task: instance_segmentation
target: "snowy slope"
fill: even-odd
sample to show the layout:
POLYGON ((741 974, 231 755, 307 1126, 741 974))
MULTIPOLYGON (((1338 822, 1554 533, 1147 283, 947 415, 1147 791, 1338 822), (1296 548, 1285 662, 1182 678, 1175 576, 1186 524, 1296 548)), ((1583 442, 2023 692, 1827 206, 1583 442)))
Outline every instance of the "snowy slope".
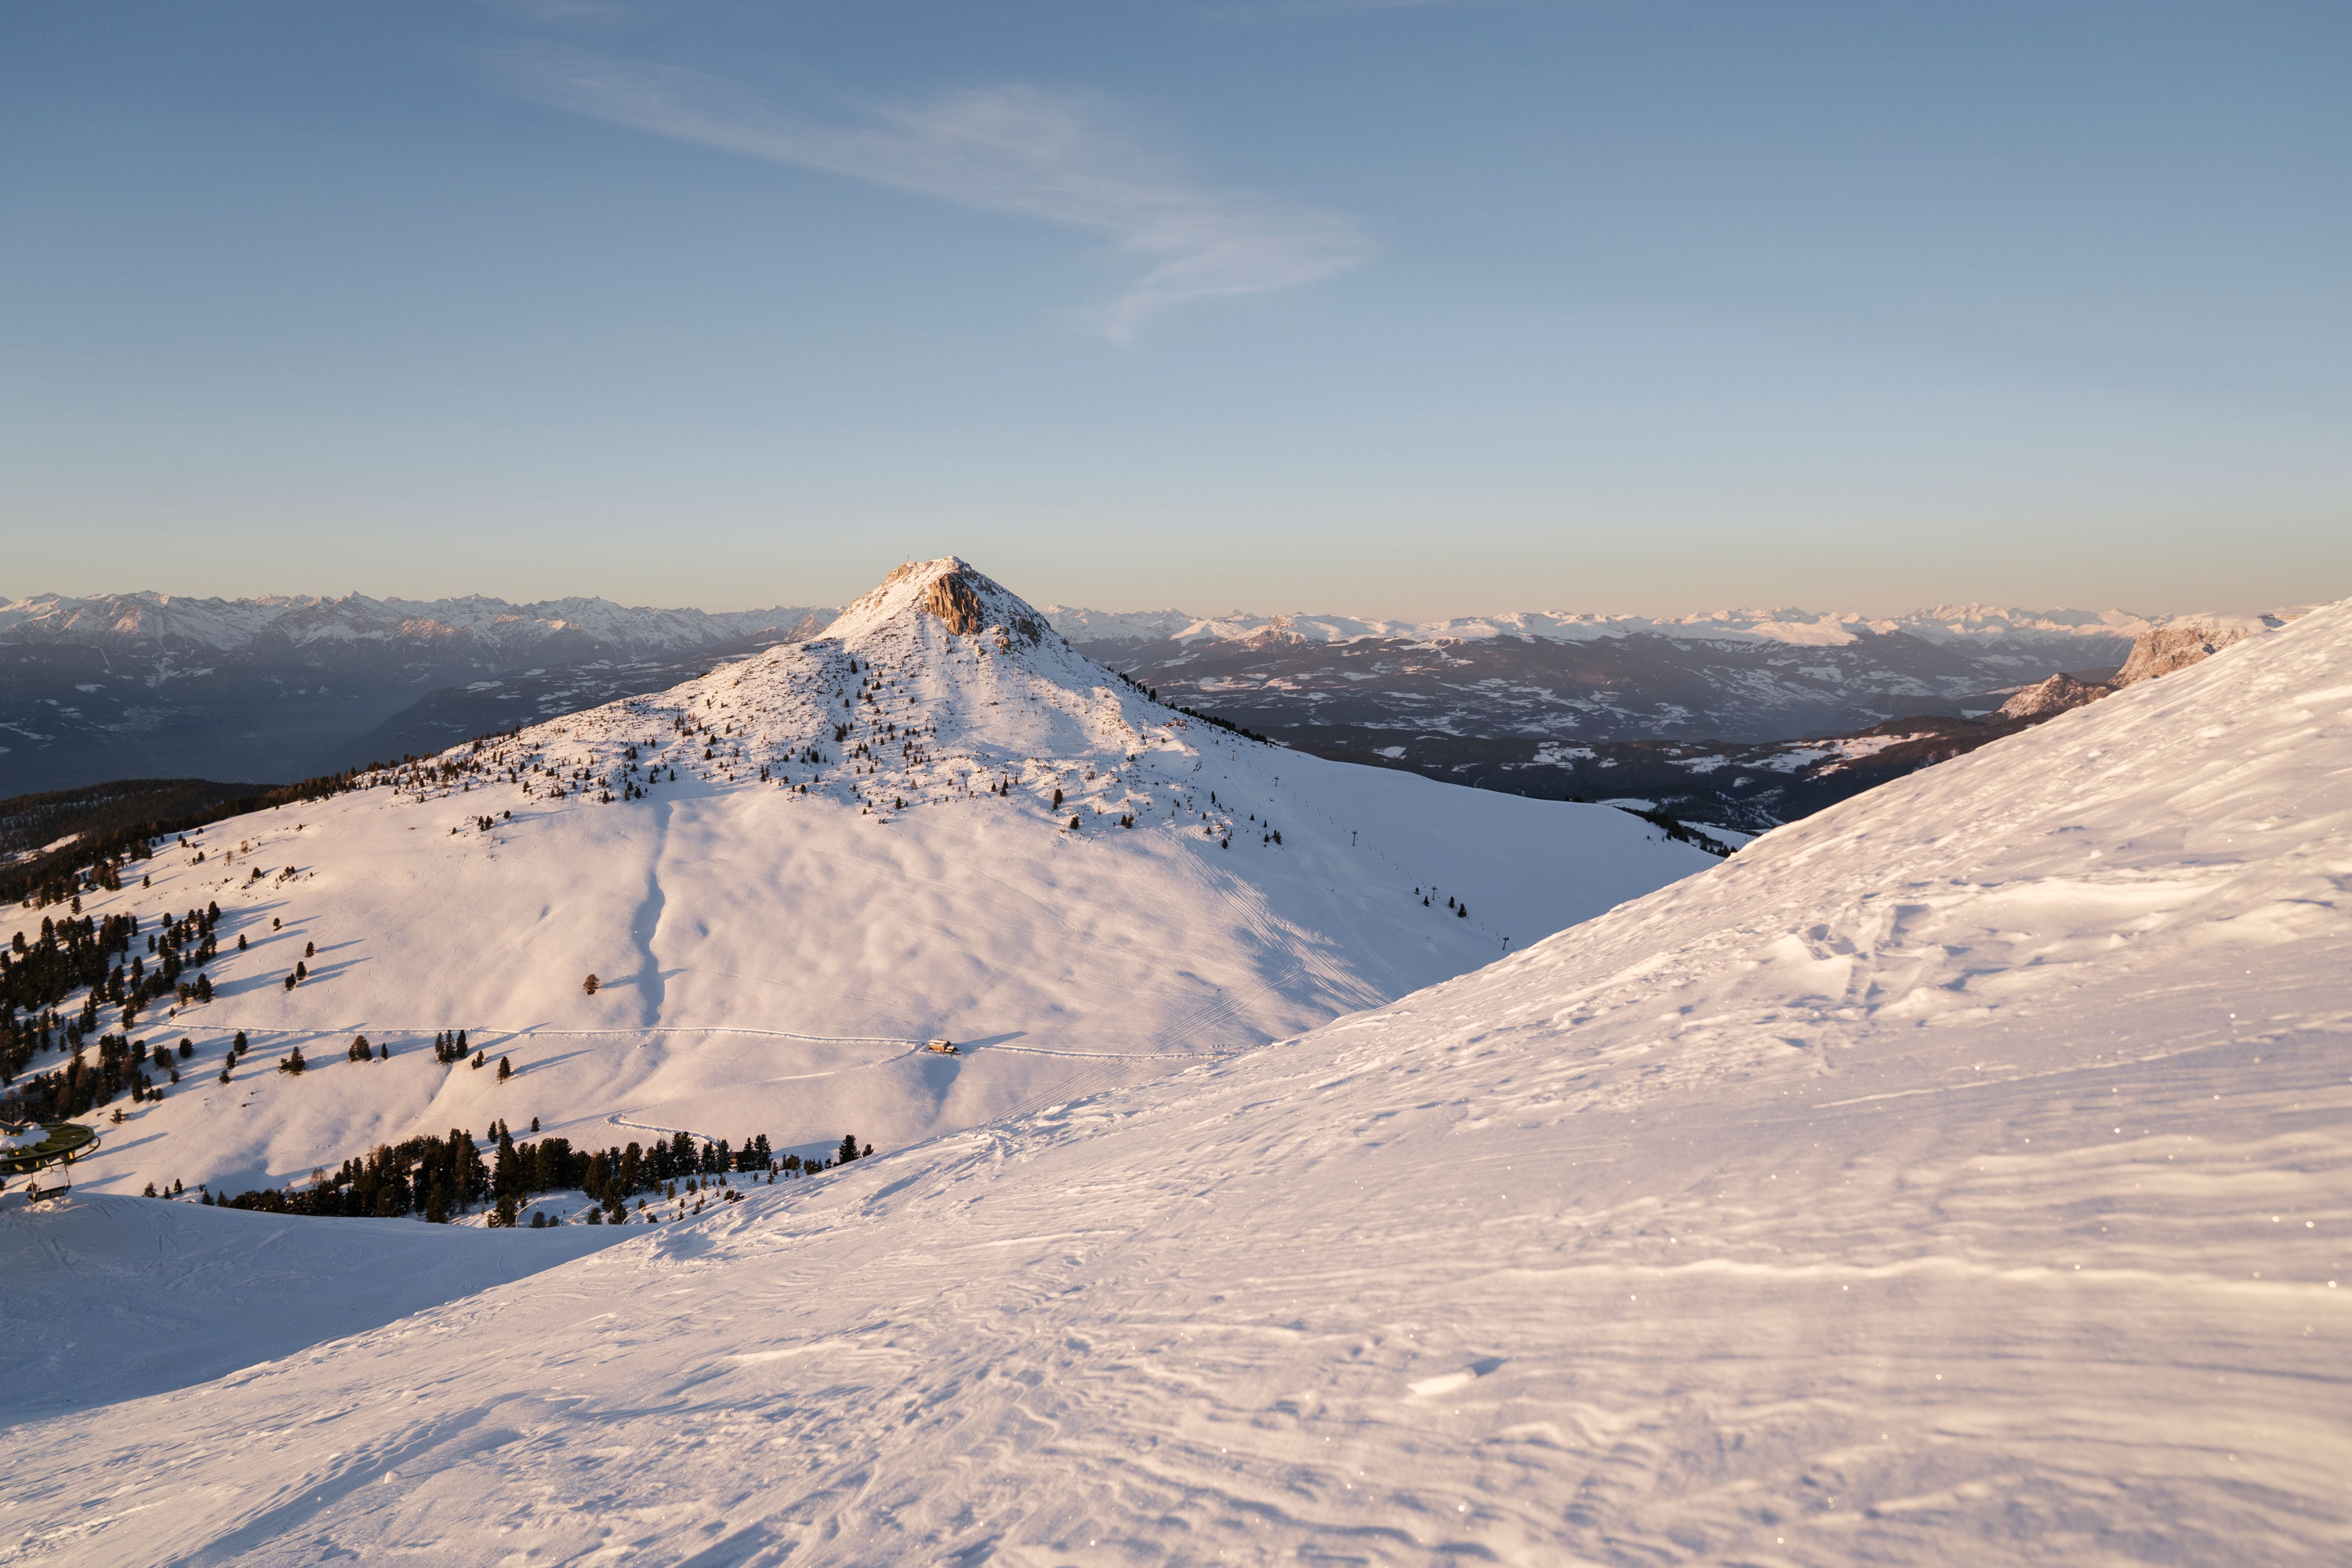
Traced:
POLYGON ((29 1210, 16 1194, 0 1201, 0 1292, 8 1309, 9 1331, 0 1341, 0 1410, 9 1421, 184 1388, 337 1338, 381 1327, 425 1308, 462 1298, 595 1250, 624 1232, 583 1226, 506 1232, 380 1219, 321 1224, 295 1217, 80 1194, 29 1210))
POLYGON ((1074 653, 1019 599, 953 560, 909 565, 818 639, 433 760, 329 801, 220 823, 152 864, 152 886, 84 898, 93 916, 130 908, 144 921, 218 901, 225 914, 215 1003, 144 1020, 134 1036, 195 1046, 184 1082, 130 1115, 76 1176, 92 1191, 278 1185, 388 1141, 506 1121, 601 1149, 667 1129, 816 1153, 850 1131, 886 1150, 1094 1085, 1131 1081, 1303 1028, 1454 974, 1712 863, 1617 811, 1506 798, 1283 752, 1183 720, 1074 653), (518 1078, 437 1065, 429 1041, 457 1027, 518 1078), (228 1085, 215 1081, 230 1036, 245 1030, 255 1052, 228 1085), (354 1065, 343 1048, 361 1033, 393 1059, 354 1065), (299 1047, 314 1069, 296 1079, 268 1069, 299 1047), (936 1035, 966 1047, 951 1059, 922 1048, 936 1035))
POLYGON ((13 1559, 65 1563, 387 1561, 730 1563, 1351 1562, 2321 1563, 2352 1552, 2352 1460, 2347 962, 2352 955, 2352 605, 2340 606, 1772 834, 1734 860, 1481 971, 1290 1042, 851 1166, 238 1380, 13 1432, 13 1559))

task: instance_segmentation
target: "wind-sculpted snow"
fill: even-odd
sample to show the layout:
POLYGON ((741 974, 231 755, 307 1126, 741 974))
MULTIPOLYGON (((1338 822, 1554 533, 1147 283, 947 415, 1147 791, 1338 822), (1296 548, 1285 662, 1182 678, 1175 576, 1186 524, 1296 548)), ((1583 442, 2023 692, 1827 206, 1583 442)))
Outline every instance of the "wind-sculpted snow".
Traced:
POLYGON ((16 1561, 755 1563, 1350 1562, 2315 1563, 2347 1554, 2347 958, 2352 958, 2352 608, 2341 605, 1767 837, 1735 859, 1473 973, 1284 1043, 854 1164, 383 1330, 196 1389, 16 1430, 10 1519, 16 1561))

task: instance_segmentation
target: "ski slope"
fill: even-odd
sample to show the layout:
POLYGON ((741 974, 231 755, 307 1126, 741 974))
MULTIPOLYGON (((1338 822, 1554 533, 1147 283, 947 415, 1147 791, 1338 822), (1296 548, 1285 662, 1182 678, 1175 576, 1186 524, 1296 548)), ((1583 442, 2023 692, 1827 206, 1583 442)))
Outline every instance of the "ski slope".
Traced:
POLYGON ((1474 973, 1289 1040, 862 1162, 229 1380, 12 1429, 8 1561, 71 1563, 1177 1563, 1273 1562, 2319 1563, 2352 1556, 2352 1299, 2347 878, 2352 879, 2352 605, 2342 605, 1776 832, 1724 864, 1474 973))
POLYGON ((1092 1089, 1137 1080, 1300 1030, 1455 974, 1715 862, 1617 810, 1511 798, 1280 751, 1180 716, 1069 649, 1023 601, 953 558, 904 566, 814 641, 783 647, 686 683, 374 775, 351 794, 221 823, 142 864, 120 893, 86 895, 86 912, 158 918, 217 902, 224 912, 213 1002, 143 1019, 133 1037, 194 1047, 163 1100, 132 1106, 74 1179, 93 1193, 284 1185, 383 1143, 504 1121, 602 1149, 675 1130, 814 1155, 849 1132, 887 1150, 1092 1089), (486 1069, 437 1064, 433 1037, 463 1027, 486 1069), (253 1051, 226 1085, 216 1076, 237 1031, 253 1051), (346 1060, 354 1036, 394 1053, 389 1060, 346 1060), (297 1048, 311 1068, 298 1078, 273 1069, 297 1048), (952 1058, 922 1048, 939 1036, 963 1047, 952 1058))

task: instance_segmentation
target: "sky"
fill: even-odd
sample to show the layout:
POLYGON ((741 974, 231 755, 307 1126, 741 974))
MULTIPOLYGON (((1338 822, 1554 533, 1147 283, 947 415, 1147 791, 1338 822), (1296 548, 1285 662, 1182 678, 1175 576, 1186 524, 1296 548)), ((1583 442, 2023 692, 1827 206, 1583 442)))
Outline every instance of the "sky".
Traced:
POLYGON ((961 553, 1036 603, 1430 617, 1530 608, 1660 614, 1769 604, 1892 614, 1935 603, 2252 610, 2352 595, 2352 6, 1983 2, 1956 6, 1562 0, 719 4, 532 0, 383 6, 81 3, 0 10, 0 592, 594 595, 713 608, 845 602, 900 559, 961 553))

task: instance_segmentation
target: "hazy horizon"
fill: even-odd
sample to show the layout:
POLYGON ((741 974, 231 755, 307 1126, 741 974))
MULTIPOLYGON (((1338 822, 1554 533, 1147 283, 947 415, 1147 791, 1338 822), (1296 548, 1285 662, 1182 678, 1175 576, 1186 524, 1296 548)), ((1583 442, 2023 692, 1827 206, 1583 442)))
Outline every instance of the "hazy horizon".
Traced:
MULTIPOLYGON (((1202 621, 1234 616, 1349 619, 1429 624, 1524 615, 1591 616, 1673 620, 1716 615, 1750 615, 1785 612, 1882 620, 1961 609, 2046 615, 2117 613, 2150 618, 2200 614, 2254 616, 2283 609, 2305 609, 2326 600, 2305 599, 2252 605, 2209 603, 2156 607, 2117 603, 2029 604, 2012 600, 1926 598, 1900 608, 1799 601, 1646 606, 1524 603, 1486 605, 1420 615, 1390 614, 1347 606, 1206 606, 1169 604, 1088 604, 1024 593, 1019 583, 1003 584, 1042 608, 1123 616, 1180 614, 1202 621)), ((184 593, 154 588, 112 588, 77 593, 48 589, 16 595, 0 588, 0 610, 52 597, 86 601, 152 594, 170 600, 231 603, 278 598, 333 601, 353 595, 380 602, 429 603, 482 598, 520 606, 557 603, 569 598, 597 599, 633 609, 730 615, 779 608, 843 608, 881 581, 881 572, 856 592, 831 595, 783 594, 740 603, 667 603, 602 594, 506 594, 479 589, 429 593, 386 593, 360 588, 326 592, 297 589, 259 593, 184 593)), ((971 563, 985 573, 985 563, 971 563)))
POLYGON ((1890 608, 1935 600, 2181 609, 2314 602, 2352 591, 2352 213, 2342 200, 2352 8, 2299 4, 2229 7, 1695 4, 1675 8, 1357 0, 793 7, 660 0, 429 0, 394 8, 224 4, 14 7, 1 23, 0 524, 17 581, 82 594, 135 579, 185 594, 247 595, 359 582, 399 597, 589 595, 677 605, 853 596, 898 558, 961 553, 1034 600, 1088 605, 1330 605, 1404 620, 1532 605, 1663 613, 1748 603, 1890 608))

